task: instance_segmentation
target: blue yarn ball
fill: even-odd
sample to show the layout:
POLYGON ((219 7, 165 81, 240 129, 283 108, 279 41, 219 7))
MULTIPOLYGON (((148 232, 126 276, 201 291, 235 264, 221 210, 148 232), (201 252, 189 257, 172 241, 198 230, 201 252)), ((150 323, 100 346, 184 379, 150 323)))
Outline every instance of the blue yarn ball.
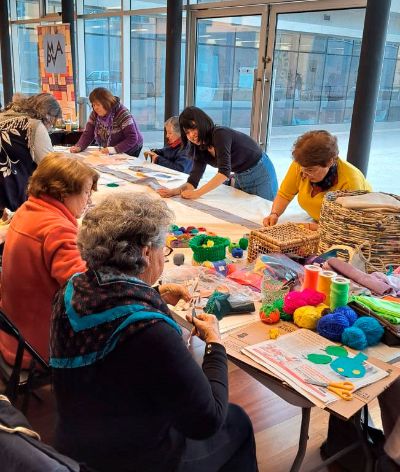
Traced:
POLYGON ((347 306, 343 306, 335 309, 333 313, 338 313, 342 314, 347 317, 350 326, 352 326, 355 322, 357 319, 357 315, 355 311, 351 308, 347 306))
POLYGON ((375 345, 379 343, 384 333, 384 329, 376 319, 371 317, 366 316, 362 316, 354 323, 354 327, 356 327, 360 329, 364 332, 369 346, 375 345))
POLYGON ((359 328, 353 326, 348 328, 343 331, 342 336, 342 343, 354 349, 359 350, 363 350, 368 346, 368 342, 365 333, 359 328))
POLYGON ((233 249, 232 247, 231 253, 234 258, 239 258, 243 257, 243 249, 242 249, 239 247, 234 247, 233 249))
POLYGON ((343 331, 350 326, 348 318, 344 315, 340 313, 332 313, 322 317, 318 322, 317 327, 317 332, 322 336, 333 341, 340 342, 343 331))

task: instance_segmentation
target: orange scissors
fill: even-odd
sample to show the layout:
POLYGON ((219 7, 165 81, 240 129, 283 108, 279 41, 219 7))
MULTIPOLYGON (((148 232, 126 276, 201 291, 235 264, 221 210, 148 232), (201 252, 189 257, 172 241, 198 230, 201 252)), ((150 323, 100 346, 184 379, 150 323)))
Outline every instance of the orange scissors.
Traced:
POLYGON ((331 382, 327 383, 310 380, 306 382, 315 385, 325 387, 330 391, 334 393, 343 399, 348 401, 353 399, 352 393, 355 387, 354 384, 348 381, 338 382, 331 382))

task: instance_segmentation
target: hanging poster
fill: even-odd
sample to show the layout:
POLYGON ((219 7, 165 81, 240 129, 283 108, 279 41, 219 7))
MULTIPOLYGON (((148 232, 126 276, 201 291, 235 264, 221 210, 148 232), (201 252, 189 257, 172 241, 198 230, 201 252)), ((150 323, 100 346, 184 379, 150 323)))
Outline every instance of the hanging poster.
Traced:
POLYGON ((50 93, 59 101, 63 112, 64 119, 76 121, 75 95, 74 86, 71 49, 70 32, 70 28, 69 24, 59 24, 61 25, 43 26, 38 26, 38 37, 39 59, 40 74, 42 86, 42 91, 50 93))

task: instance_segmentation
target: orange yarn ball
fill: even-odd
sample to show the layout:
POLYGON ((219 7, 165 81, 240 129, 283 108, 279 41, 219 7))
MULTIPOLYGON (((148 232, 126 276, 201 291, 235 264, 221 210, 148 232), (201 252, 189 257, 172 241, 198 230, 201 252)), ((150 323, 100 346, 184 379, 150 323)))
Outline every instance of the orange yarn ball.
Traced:
POLYGON ((278 309, 270 310, 272 311, 267 312, 262 309, 260 309, 259 315, 262 322, 263 322, 267 324, 271 324, 279 322, 280 318, 280 313, 278 309))

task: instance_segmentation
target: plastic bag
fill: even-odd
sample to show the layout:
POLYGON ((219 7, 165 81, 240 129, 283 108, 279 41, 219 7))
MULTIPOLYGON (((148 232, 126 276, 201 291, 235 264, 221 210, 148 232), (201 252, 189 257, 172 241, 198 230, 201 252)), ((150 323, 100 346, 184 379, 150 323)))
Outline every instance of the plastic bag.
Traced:
POLYGON ((304 275, 304 267, 294 261, 284 254, 278 253, 271 253, 269 254, 260 255, 255 262, 254 272, 260 275, 268 276, 275 280, 283 282, 293 281, 297 279, 302 282, 304 275))

